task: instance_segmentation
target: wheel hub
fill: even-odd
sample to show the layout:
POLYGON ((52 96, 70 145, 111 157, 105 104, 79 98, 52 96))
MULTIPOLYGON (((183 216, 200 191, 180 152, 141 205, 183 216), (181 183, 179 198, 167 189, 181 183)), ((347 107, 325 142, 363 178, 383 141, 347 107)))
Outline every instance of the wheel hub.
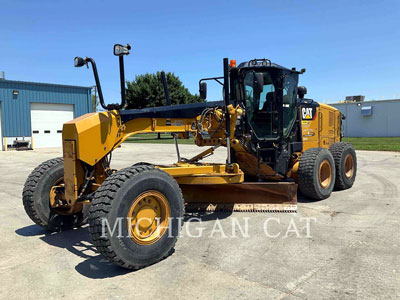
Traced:
POLYGON ((328 160, 324 160, 320 165, 319 170, 319 182, 322 188, 325 189, 329 187, 331 183, 332 179, 332 176, 331 171, 332 173, 331 165, 328 160))
POLYGON ((354 161, 353 157, 350 153, 345 156, 344 170, 345 174, 345 175, 348 179, 352 178, 352 177, 354 173, 354 161))
POLYGON ((54 184, 51 188, 49 193, 49 197, 50 207, 59 214, 63 215, 67 215, 67 214, 69 207, 65 198, 65 187, 64 183, 63 178, 59 178, 54 184))
POLYGON ((164 195, 157 191, 152 190, 140 194, 133 202, 127 216, 128 220, 127 222, 128 232, 135 243, 142 245, 147 245, 155 243, 158 240, 165 234, 168 226, 170 213, 170 209, 168 201, 164 195))

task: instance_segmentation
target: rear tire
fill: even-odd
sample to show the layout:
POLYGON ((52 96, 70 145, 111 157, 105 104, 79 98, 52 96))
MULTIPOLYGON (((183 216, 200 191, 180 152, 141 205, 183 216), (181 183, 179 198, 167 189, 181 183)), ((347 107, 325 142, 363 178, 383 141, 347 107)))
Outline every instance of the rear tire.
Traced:
POLYGON ((329 149, 333 156, 335 163, 336 174, 335 187, 336 190, 343 190, 348 189, 353 186, 355 179, 357 171, 357 159, 355 151, 353 146, 351 143, 339 142, 331 145, 329 149))
POLYGON ((155 263, 170 255, 180 232, 184 213, 184 203, 182 193, 175 179, 165 172, 150 165, 135 165, 119 171, 108 177, 97 191, 91 205, 89 216, 89 230, 94 244, 99 252, 110 261, 122 267, 129 269, 138 269, 155 263), (167 231, 157 235, 153 235, 154 231, 146 228, 144 232, 149 232, 150 239, 140 239, 140 235, 136 235, 131 226, 129 218, 133 219, 138 218, 141 213, 154 217, 152 208, 157 206, 166 211, 160 215, 168 215, 167 231), (142 203, 154 198, 161 200, 145 207, 142 203), (135 206, 143 206, 136 211, 135 206), (116 231, 112 232, 115 227, 116 231))
POLYGON ((301 193, 306 196, 315 200, 321 200, 329 197, 334 187, 335 181, 335 163, 332 154, 327 149, 321 148, 309 148, 301 155, 298 171, 298 183, 301 193))
POLYGON ((62 179, 64 175, 63 162, 63 158, 55 158, 44 162, 34 169, 27 179, 23 191, 23 204, 26 212, 33 222, 42 227, 50 231, 59 231, 79 226, 86 222, 86 214, 82 212, 70 215, 60 215, 55 210, 50 207, 50 191, 53 185, 54 185, 62 179))

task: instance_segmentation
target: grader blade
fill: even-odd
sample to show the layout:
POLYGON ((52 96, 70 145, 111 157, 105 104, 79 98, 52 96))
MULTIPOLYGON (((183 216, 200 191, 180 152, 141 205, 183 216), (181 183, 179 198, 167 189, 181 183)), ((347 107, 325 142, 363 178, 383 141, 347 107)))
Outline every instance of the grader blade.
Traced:
POLYGON ((186 212, 213 211, 229 211, 252 212, 286 212, 290 213, 297 212, 297 184, 284 182, 251 182, 247 183, 194 185, 180 184, 186 204, 186 212))

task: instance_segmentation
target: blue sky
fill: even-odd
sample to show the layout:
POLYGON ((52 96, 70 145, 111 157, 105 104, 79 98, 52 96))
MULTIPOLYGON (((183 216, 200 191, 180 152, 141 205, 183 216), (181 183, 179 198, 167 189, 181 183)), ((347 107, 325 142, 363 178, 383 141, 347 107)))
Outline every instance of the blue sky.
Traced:
MULTIPOLYGON (((365 95, 367 99, 385 99, 400 98, 400 1, 308 1, 304 0, 244 1, 98 1, 41 1, 0 0, 0 70, 5 71, 6 79, 90 86, 94 84, 92 70, 73 68, 74 56, 91 56, 97 62, 106 102, 114 102, 120 99, 118 64, 118 59, 112 55, 113 43, 130 43, 134 49, 126 59, 126 80, 133 80, 135 75, 162 70, 174 72, 191 92, 198 93, 198 82, 199 78, 222 75, 222 57, 243 61, 254 58, 268 58, 277 63, 289 67, 306 68, 307 72, 300 77, 300 84, 308 87, 308 97, 323 102, 335 102, 343 99, 347 95, 365 95)), ((221 96, 220 87, 209 85, 209 100, 218 100, 221 96)))

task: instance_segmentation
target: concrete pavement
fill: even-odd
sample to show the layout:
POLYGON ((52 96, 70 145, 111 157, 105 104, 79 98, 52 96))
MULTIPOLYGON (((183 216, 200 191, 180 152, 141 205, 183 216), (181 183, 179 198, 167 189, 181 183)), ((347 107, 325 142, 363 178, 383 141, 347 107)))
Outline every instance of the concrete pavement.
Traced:
MULTIPOLYGON (((114 299, 151 298, 171 299, 400 299, 400 200, 399 193, 400 173, 400 153, 358 151, 358 174, 354 187, 348 191, 335 192, 326 200, 315 202, 300 198, 298 214, 230 213, 191 215, 185 217, 199 217, 198 222, 186 223, 172 255, 159 263, 135 272, 124 270, 103 260, 93 247, 86 227, 54 234, 50 234, 32 223, 25 213, 21 198, 23 185, 29 173, 41 162, 61 155, 61 149, 45 149, 25 152, 0 152, 0 231, 1 235, 0 252, 0 299, 28 299, 61 298, 86 299, 90 297, 114 299), (239 229, 232 236, 232 221, 242 225, 248 220, 248 236, 244 238, 239 229), (195 234, 199 229, 204 231, 200 238, 189 237, 188 233, 195 234), (209 237, 213 230, 220 228, 220 232, 209 237), (307 221, 310 217, 309 229, 307 233, 307 221)), ((173 145, 137 144, 125 144, 113 153, 113 167, 120 168, 141 161, 157 163, 173 163, 176 159, 173 145)), ((201 150, 195 146, 181 145, 181 154, 188 157, 201 150)), ((218 149, 211 161, 224 162, 225 149, 218 149)))

